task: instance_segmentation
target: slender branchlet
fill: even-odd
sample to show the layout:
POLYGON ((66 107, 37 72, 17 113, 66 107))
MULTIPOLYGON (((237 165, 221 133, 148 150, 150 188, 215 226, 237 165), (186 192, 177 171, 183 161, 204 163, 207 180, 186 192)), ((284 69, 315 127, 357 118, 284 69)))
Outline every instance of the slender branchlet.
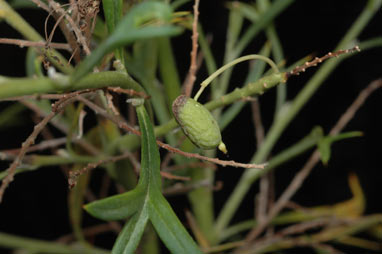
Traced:
POLYGON ((197 63, 198 38, 199 34, 197 28, 199 12, 198 10, 199 6, 199 0, 195 0, 194 9, 194 16, 192 30, 192 43, 191 60, 189 72, 188 77, 184 86, 184 90, 185 94, 189 97, 191 95, 193 86, 196 79, 197 63))
POLYGON ((325 55, 322 57, 317 57, 313 60, 309 62, 305 62, 303 65, 299 66, 298 66, 291 71, 287 73, 287 78, 294 75, 298 75, 302 72, 305 72, 306 69, 312 67, 316 66, 327 59, 335 57, 338 57, 343 54, 352 53, 357 51, 358 53, 360 50, 359 46, 354 46, 353 48, 344 50, 339 50, 334 52, 330 52, 325 55))

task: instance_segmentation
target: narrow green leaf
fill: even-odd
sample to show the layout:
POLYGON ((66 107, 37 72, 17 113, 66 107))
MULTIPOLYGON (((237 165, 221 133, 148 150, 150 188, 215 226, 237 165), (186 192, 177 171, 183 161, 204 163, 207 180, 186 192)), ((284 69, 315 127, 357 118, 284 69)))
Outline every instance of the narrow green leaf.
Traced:
POLYGON ((148 184, 148 202, 149 215, 153 225, 160 237, 171 252, 179 254, 184 253, 202 253, 196 244, 181 223, 166 200, 161 193, 160 158, 152 124, 146 111, 143 106, 136 107, 140 127, 142 134, 142 147, 141 154, 142 158, 141 163, 142 168, 139 186, 144 186, 144 184, 148 184))
POLYGON ((136 108, 140 129, 142 134, 141 141, 141 167, 140 178, 138 183, 138 187, 149 187, 154 190, 160 192, 161 190, 160 162, 159 150, 158 149, 154 132, 150 119, 143 105, 136 108))
POLYGON ((169 36, 178 34, 181 30, 177 27, 170 25, 168 25, 171 20, 172 12, 170 6, 164 3, 158 2, 144 2, 132 8, 128 14, 120 21, 115 30, 108 38, 107 40, 100 44, 98 48, 80 64, 76 69, 71 78, 71 83, 73 84, 84 76, 94 68, 105 54, 119 47, 132 43, 133 41, 150 38, 161 36, 169 36))
POLYGON ((134 189, 134 190, 121 194, 109 197, 101 200, 95 201, 91 203, 84 206, 85 210, 92 215, 100 219, 107 220, 115 220, 124 219, 136 212, 142 205, 144 200, 144 192, 139 188, 134 189))
POLYGON ((166 246, 172 253, 181 254, 191 254, 202 253, 198 246, 183 226, 177 217, 169 204, 162 194, 158 193, 159 194, 153 194, 154 198, 150 201, 152 201, 149 206, 149 213, 151 221, 159 236, 162 240, 166 246))
POLYGON ((175 58, 172 49, 170 39, 165 37, 163 37, 158 39, 158 53, 159 69, 164 86, 166 94, 168 108, 171 109, 172 102, 179 96, 181 92, 180 86, 180 80, 178 72, 176 65, 175 58))
MULTIPOLYGON (((136 107, 140 128, 142 133, 141 140, 142 145, 141 152, 141 170, 138 185, 132 192, 139 190, 144 190, 143 198, 138 200, 141 204, 141 209, 135 214, 133 216, 125 226, 113 247, 112 254, 129 254, 134 252, 138 245, 142 236, 144 229, 149 218, 148 208, 151 200, 150 195, 151 191, 160 193, 161 177, 159 172, 160 164, 160 160, 159 153, 152 125, 151 124, 150 119, 143 105, 136 107)), ((118 199, 121 199, 117 196, 114 196, 118 199)), ((129 206, 129 203, 124 205, 129 206)))
POLYGON ((105 19, 109 33, 113 33, 122 16, 122 7, 123 1, 119 0, 102 0, 103 8, 105 19))
MULTIPOLYGON (((108 30, 109 34, 112 34, 120 21, 122 16, 123 2, 122 0, 103 0, 102 3, 103 3, 103 7, 106 23, 108 30)), ((123 48, 117 48, 115 51, 115 55, 117 59, 121 60, 123 63, 124 59, 123 48)))
POLYGON ((122 231, 119 235, 114 245, 112 250, 112 254, 126 254, 133 253, 137 247, 139 243, 149 218, 148 216, 147 207, 143 207, 140 212, 133 215, 129 220, 124 227, 122 231))

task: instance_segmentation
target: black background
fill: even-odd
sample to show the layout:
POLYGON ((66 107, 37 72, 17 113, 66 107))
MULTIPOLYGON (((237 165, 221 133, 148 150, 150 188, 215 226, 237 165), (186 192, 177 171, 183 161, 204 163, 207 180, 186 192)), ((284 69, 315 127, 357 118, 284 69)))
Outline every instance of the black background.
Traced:
MULTIPOLYGON (((350 172, 355 172, 359 177, 367 199, 366 214, 382 212, 381 193, 382 176, 380 172, 381 168, 381 100, 382 90, 373 93, 344 131, 363 131, 365 136, 336 143, 332 149, 332 157, 328 166, 318 165, 292 200, 304 206, 310 206, 336 203, 351 197, 346 179, 350 172)), ((64 234, 70 233, 70 226, 68 221, 66 197, 67 191, 67 182, 61 171, 54 168, 45 168, 35 172, 18 175, 7 190, 3 202, 0 206, 0 231, 48 240, 53 240, 64 234)), ((323 84, 310 101, 304 107, 287 129, 273 150, 275 154, 307 135, 316 124, 322 126, 327 133, 341 115, 357 96, 360 91, 372 81, 382 76, 382 47, 365 51, 342 62, 323 84)), ((276 19, 276 26, 288 65, 309 54, 323 55, 332 50, 363 9, 366 1, 300 1, 296 2, 276 19)), ((254 147, 247 144, 254 142, 254 131, 251 124, 251 112, 248 105, 235 121, 222 134, 230 153, 230 159, 247 163, 254 151, 254 147)), ((213 35, 212 49, 220 66, 223 56, 228 13, 224 6, 225 1, 209 0, 202 0, 200 7, 200 19, 206 33, 213 35)), ((0 75, 11 76, 24 76, 24 58, 26 50, 14 46, 0 45, 0 75)), ((0 149, 17 148, 31 132, 33 127, 29 114, 23 114, 24 125, 0 131, 0 149)), ((241 175, 242 169, 222 168, 217 172, 217 180, 224 180, 224 188, 216 194, 216 211, 219 211, 224 202, 241 175)), ((308 153, 276 169, 276 193, 280 194, 307 159, 308 153)), ((188 32, 172 40, 182 77, 187 73, 191 43, 190 38, 191 34, 188 32)), ((275 89, 262 96, 260 100, 264 124, 267 130, 271 124, 274 111, 275 89)), ((292 100, 299 91, 314 73, 314 68, 305 73, 288 81, 288 99, 292 100)), ((359 37, 361 41, 381 35, 382 16, 380 10, 359 37)), ((21 10, 21 14, 38 30, 42 31, 46 13, 35 10, 21 10)), ((253 195, 258 187, 254 186, 234 220, 238 221, 251 217, 253 212, 253 195)), ((231 86, 240 85, 246 74, 246 63, 235 68, 231 86)), ((266 38, 262 33, 250 45, 243 54, 256 53, 262 46, 266 38)), ((0 37, 15 38, 20 36, 2 21, 0 25, 0 37)), ((169 199, 172 205, 183 219, 184 203, 183 197, 169 199)), ((114 235, 105 235, 110 241, 102 241, 103 247, 111 247, 114 235)), ((203 68, 198 74, 198 82, 208 76, 203 68)), ((87 217, 86 223, 92 225, 95 221, 87 217)), ((7 163, 1 163, 1 171, 7 167, 7 163)), ((191 10, 191 4, 183 9, 191 10)), ((1 108, 8 104, 0 103, 1 108)))

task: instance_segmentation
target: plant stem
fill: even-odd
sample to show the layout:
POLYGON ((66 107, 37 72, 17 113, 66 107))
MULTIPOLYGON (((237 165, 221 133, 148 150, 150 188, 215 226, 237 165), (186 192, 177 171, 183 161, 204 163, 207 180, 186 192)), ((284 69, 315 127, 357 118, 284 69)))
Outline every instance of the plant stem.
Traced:
MULTIPOLYGON (((274 58, 276 63, 279 64, 283 61, 284 57, 282 46, 275 27, 274 22, 271 22, 265 31, 267 36, 270 41, 272 45, 272 50, 274 58)), ((276 104, 274 116, 276 117, 278 114, 281 108, 284 104, 287 98, 287 90, 286 86, 281 85, 277 87, 277 91, 276 104)), ((269 0, 263 0, 258 2, 258 6, 261 11, 265 11, 269 8, 270 2, 269 4, 269 0)))
POLYGON ((144 92, 143 88, 135 81, 131 77, 124 73, 113 71, 109 71, 105 72, 93 73, 87 76, 82 80, 70 86, 65 84, 65 81, 61 84, 49 78, 6 78, 0 79, 0 99, 4 99, 6 98, 27 95, 40 94, 58 92, 87 89, 93 89, 107 87, 120 87, 128 89, 132 89, 139 92, 144 92))
MULTIPOLYGON (((258 163, 264 161, 283 132, 288 125, 323 82, 340 62, 343 59, 331 59, 324 63, 320 69, 315 74, 296 97, 293 101, 288 111, 281 117, 277 118, 273 125, 271 127, 262 146, 255 155, 252 160, 253 163, 258 163)), ((218 217, 215 228, 217 233, 222 232, 226 227, 252 184, 258 179, 257 172, 249 169, 244 172, 235 189, 225 204, 218 217)), ((367 5, 344 37, 338 45, 336 49, 346 48, 353 42, 376 12, 381 4, 381 0, 369 0, 367 5)))
POLYGON ((227 64, 223 66, 217 70, 201 83, 201 86, 194 98, 195 101, 197 101, 199 97, 205 88, 219 75, 228 69, 237 64, 244 61, 253 60, 261 60, 267 62, 272 68, 274 72, 275 73, 279 73, 279 69, 273 61, 267 57, 261 55, 251 54, 253 55, 248 55, 238 58, 227 64))

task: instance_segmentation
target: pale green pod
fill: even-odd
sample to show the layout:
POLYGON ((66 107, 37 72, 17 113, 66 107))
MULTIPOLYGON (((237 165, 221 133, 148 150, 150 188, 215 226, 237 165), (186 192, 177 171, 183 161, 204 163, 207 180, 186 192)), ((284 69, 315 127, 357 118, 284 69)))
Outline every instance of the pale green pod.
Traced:
POLYGON ((204 106, 193 99, 188 97, 184 95, 179 95, 174 101, 172 107, 173 113, 176 120, 182 129, 185 135, 198 147, 206 150, 211 149, 218 148, 225 153, 227 152, 226 148, 222 140, 221 133, 218 125, 216 121, 208 110, 204 106))

